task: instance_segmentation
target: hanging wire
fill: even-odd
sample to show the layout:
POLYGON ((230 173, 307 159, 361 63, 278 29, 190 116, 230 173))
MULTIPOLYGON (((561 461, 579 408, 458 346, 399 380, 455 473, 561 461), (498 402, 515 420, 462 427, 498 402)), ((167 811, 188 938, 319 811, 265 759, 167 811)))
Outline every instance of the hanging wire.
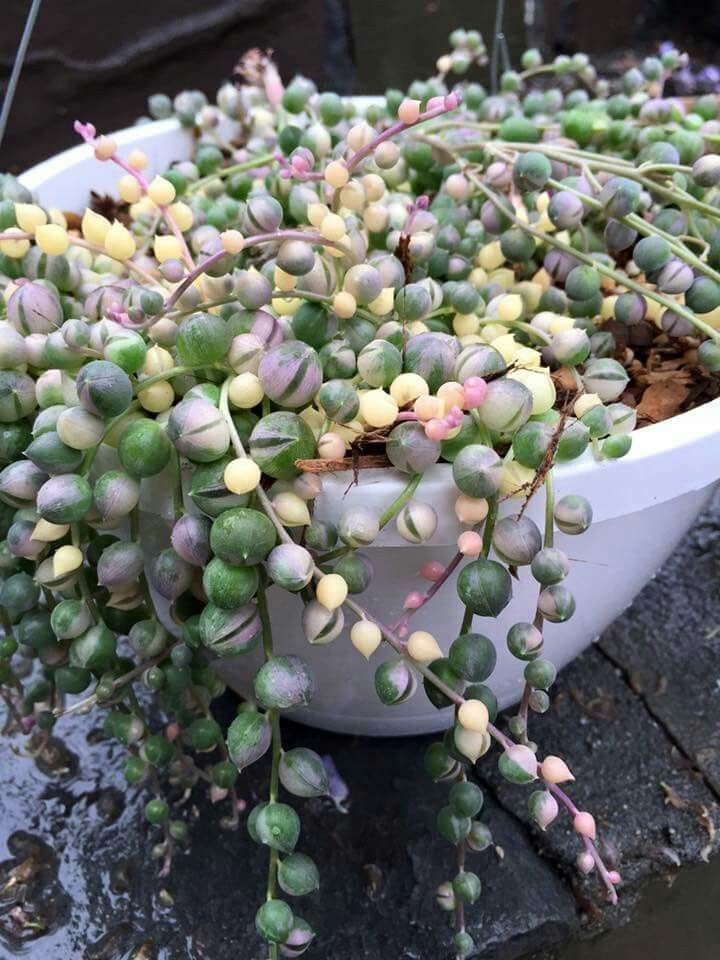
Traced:
POLYGON ((497 0, 496 12, 491 59, 491 93, 496 94, 498 90, 499 81, 500 59, 502 59, 503 71, 509 70, 511 66, 507 41, 504 30, 505 0, 497 0))
POLYGON ((0 113, 0 147, 3 140, 10 112, 32 33, 38 15, 42 0, 32 0, 11 72, 0 113))

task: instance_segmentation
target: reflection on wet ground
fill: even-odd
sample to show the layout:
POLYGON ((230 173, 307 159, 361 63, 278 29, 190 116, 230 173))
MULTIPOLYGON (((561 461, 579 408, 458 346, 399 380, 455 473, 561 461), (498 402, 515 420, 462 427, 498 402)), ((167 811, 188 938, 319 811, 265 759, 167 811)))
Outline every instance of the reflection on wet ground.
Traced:
POLYGON ((687 867, 670 882, 652 881, 645 890, 632 923, 593 940, 575 943, 552 955, 552 960, 679 960, 715 960, 720 953, 720 859, 716 857, 710 864, 687 867))

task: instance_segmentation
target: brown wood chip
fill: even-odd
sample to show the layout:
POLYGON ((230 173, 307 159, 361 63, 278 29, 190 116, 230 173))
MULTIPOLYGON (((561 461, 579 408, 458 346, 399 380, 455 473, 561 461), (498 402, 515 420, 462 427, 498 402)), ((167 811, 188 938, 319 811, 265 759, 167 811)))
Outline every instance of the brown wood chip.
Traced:
POLYGON ((358 469, 358 470, 389 466, 390 462, 386 455, 382 454, 361 455, 354 458, 350 457, 329 460, 317 459, 296 460, 295 465, 300 471, 314 473, 337 472, 358 469))

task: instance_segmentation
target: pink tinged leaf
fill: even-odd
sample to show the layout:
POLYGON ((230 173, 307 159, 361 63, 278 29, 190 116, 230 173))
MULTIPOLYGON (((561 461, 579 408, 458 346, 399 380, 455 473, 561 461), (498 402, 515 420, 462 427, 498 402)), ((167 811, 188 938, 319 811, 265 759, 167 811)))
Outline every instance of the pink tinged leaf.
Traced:
POLYGON ((542 790, 532 792, 528 804, 531 815, 541 829, 546 830, 549 825, 555 820, 558 815, 559 809, 557 801, 549 791, 542 790))
POLYGON ((596 836, 596 826, 594 818, 589 812, 581 811, 574 816, 573 824, 575 831, 581 836, 594 840, 596 836))
POLYGON ((443 564, 438 561, 429 561, 420 568, 420 575, 425 579, 431 582, 437 582, 446 570, 443 564))
POLYGON ((86 143, 90 143, 96 138, 96 127, 91 123, 83 123, 77 119, 73 125, 75 132, 79 134, 86 143))
POLYGON ((284 87, 278 71, 272 62, 266 60, 263 80, 264 84, 265 93, 269 102, 272 106, 277 107, 281 102, 284 91, 284 87))

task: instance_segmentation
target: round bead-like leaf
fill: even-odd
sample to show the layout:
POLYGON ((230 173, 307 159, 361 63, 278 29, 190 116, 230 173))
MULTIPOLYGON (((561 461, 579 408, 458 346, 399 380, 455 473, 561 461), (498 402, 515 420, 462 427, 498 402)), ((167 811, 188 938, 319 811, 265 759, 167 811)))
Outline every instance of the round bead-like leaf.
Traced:
POLYGON ((417 686, 414 673, 404 660, 400 658, 384 661, 377 669, 375 675, 375 688, 378 696, 382 703, 388 706, 396 705, 404 702, 412 696, 417 686))
POLYGON ((288 709, 308 705, 315 693, 315 684, 308 666, 300 657, 293 655, 283 655, 270 658, 257 672, 254 683, 255 694, 258 702, 267 709, 288 709))
POLYGON ((512 597, 512 582, 507 569, 500 563, 483 558, 479 558, 463 567, 457 581, 457 589, 461 600, 477 615, 487 617, 496 617, 507 605, 512 597))
POLYGON ((228 730, 227 737, 227 744, 229 755, 232 761, 240 771, 263 756, 270 747, 272 736, 270 724, 264 715, 253 712, 244 712, 235 717, 228 730))
POLYGON ((254 428, 250 437, 250 454, 264 473, 276 479, 293 479, 301 472, 295 465, 295 460, 312 458, 315 453, 315 440, 312 430, 299 416, 288 411, 281 411, 264 416, 254 428))
POLYGON ((285 789, 293 795, 306 798, 324 796, 328 795, 330 790, 327 772, 320 756, 308 748, 299 747, 284 752, 280 761, 279 771, 280 779, 285 789))
POLYGON ((242 507, 237 507, 226 511, 216 518, 210 531, 210 545, 215 555, 232 564, 252 566, 264 560, 275 545, 276 533, 272 524, 265 514, 253 509, 242 507))
POLYGON ((486 680, 492 673, 495 667, 497 658, 495 647, 491 640, 482 634, 468 633, 460 636, 452 643, 449 651, 448 658, 454 670, 468 681, 473 682, 480 682, 486 680))
POLYGON ((318 869, 314 861, 305 854, 294 852, 280 862, 278 866, 278 882, 281 889, 290 896, 301 896, 309 894, 318 889, 320 884, 320 878, 318 869))

